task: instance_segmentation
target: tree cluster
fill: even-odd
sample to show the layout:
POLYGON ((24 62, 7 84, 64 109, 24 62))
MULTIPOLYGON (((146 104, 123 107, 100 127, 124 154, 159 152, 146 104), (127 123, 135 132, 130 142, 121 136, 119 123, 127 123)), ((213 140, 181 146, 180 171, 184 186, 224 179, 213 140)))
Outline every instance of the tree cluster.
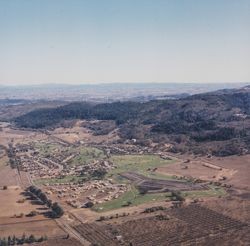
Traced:
POLYGON ((27 244, 37 243, 42 242, 46 240, 47 240, 47 236, 42 236, 38 238, 37 238, 32 234, 29 236, 25 236, 27 235, 23 234, 22 237, 16 237, 14 234, 11 238, 11 236, 0 238, 0 246, 20 245, 27 244))
POLYGON ((184 201, 185 199, 181 194, 181 192, 179 191, 172 191, 171 194, 171 200, 174 201, 184 201))
POLYGON ((48 199, 48 198, 44 192, 40 189, 34 186, 30 186, 28 189, 28 190, 32 195, 33 196, 38 199, 50 208, 51 208, 52 211, 51 216, 55 218, 56 217, 61 217, 64 213, 64 211, 62 207, 56 202, 53 203, 52 200, 48 199))

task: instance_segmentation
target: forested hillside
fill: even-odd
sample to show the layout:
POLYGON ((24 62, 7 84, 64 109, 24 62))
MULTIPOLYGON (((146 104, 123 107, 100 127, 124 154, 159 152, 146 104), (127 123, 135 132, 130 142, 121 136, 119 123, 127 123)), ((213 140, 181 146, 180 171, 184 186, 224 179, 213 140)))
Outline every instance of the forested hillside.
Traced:
MULTIPOLYGON (((199 148, 203 145, 201 144, 216 141, 218 145, 222 141, 224 146, 229 143, 232 148, 232 143, 237 147, 235 151, 228 151, 238 153, 244 149, 248 149, 250 144, 250 88, 246 87, 239 90, 231 90, 219 91, 212 93, 200 94, 177 100, 170 100, 152 101, 144 103, 132 102, 119 102, 103 104, 73 103, 53 109, 42 109, 31 112, 15 119, 15 124, 20 127, 31 128, 45 128, 54 127, 63 120, 78 119, 114 120, 117 125, 123 138, 136 138, 140 140, 150 139, 156 142, 167 141, 174 143, 177 151, 183 151, 190 146, 200 152, 199 148), (142 133, 140 129, 144 129, 142 133)), ((219 154, 226 156, 229 146, 219 154)), ((222 151, 220 147, 218 151, 222 151)))

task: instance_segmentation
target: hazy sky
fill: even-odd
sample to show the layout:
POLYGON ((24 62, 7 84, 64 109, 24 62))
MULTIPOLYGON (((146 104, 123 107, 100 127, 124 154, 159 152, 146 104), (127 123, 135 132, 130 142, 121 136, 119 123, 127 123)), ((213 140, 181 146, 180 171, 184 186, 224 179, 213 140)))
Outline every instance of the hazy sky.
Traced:
POLYGON ((0 84, 69 83, 100 82, 237 82, 250 82, 250 0, 0 0, 0 84))

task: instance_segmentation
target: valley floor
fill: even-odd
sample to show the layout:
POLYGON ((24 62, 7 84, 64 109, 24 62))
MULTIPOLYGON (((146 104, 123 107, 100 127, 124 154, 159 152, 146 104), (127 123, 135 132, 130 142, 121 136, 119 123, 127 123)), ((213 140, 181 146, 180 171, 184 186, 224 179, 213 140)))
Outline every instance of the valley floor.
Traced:
POLYGON ((41 242, 40 245, 135 245, 223 245, 248 245, 249 241, 250 201, 250 155, 218 158, 173 154, 163 150, 157 150, 130 144, 114 144, 117 138, 114 131, 104 143, 104 137, 95 136, 90 130, 86 129, 78 122, 75 127, 47 132, 15 130, 8 125, 3 124, 0 133, 1 145, 8 149, 0 157, 0 197, 1 201, 0 220, 0 239, 14 236, 18 237, 34 235, 36 238, 43 237, 49 240, 41 242), (64 214, 61 218, 53 219, 46 217, 47 206, 30 200, 25 194, 25 189, 31 185, 36 185, 52 200, 57 202, 64 208, 64 214), (35 212, 35 216, 29 216, 30 212, 35 212))

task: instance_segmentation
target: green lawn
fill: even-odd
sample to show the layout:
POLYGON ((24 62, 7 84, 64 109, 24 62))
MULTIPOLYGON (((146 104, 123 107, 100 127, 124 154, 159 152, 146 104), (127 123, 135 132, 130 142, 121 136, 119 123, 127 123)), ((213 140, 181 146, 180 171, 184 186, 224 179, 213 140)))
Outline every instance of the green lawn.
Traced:
POLYGON ((113 175, 118 174, 124 172, 132 171, 135 172, 142 174, 146 176, 157 178, 167 178, 167 179, 171 178, 169 175, 169 177, 165 175, 161 175, 151 171, 149 171, 149 169, 151 170, 155 168, 167 165, 175 162, 175 160, 165 160, 160 157, 156 155, 115 155, 110 158, 110 160, 118 167, 114 169, 112 169, 109 173, 109 175, 113 175))
POLYGON ((116 199, 106 202, 102 204, 96 204, 92 209, 98 212, 102 212, 121 208, 129 202, 132 204, 129 206, 134 206, 142 204, 151 202, 168 200, 170 199, 169 197, 170 193, 163 193, 147 194, 143 195, 139 194, 139 191, 134 187, 131 188, 131 189, 116 199))
MULTIPOLYGON (((136 206, 141 204, 153 202, 158 201, 170 201, 171 192, 160 193, 148 194, 143 194, 145 195, 140 194, 138 190, 133 186, 132 186, 131 190, 128 191, 116 199, 106 202, 102 204, 96 204, 92 209, 98 212, 103 212, 116 209, 122 208, 126 204, 129 202, 131 203, 130 206, 136 206)), ((209 197, 224 196, 226 193, 224 189, 220 187, 210 186, 210 190, 189 191, 181 192, 181 195, 185 198, 196 198, 209 197)))
POLYGON ((207 190, 192 191, 188 191, 182 192, 181 193, 184 197, 193 198, 205 197, 222 196, 226 195, 226 191, 223 188, 211 185, 208 187, 211 189, 207 190))

